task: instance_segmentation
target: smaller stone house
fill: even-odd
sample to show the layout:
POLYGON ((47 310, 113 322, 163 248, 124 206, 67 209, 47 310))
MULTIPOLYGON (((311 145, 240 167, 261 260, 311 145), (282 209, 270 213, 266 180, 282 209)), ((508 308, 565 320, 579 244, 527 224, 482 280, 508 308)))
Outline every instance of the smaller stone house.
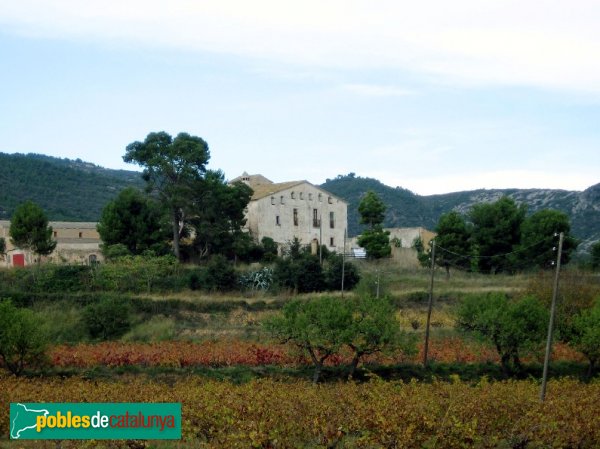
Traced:
MULTIPOLYGON (((430 246, 430 241, 435 237, 435 233, 422 227, 413 227, 409 228, 386 228, 390 233, 390 245, 392 250, 391 257, 403 267, 415 267, 420 266, 417 257, 417 253, 413 246, 416 239, 420 238, 423 243, 425 250, 428 251, 430 246)), ((349 247, 352 255, 356 253, 359 247, 357 242, 358 236, 349 239, 349 247)))
MULTIPOLYGON (((97 222, 59 222, 48 222, 53 230, 53 238, 58 242, 55 251, 42 260, 57 263, 90 264, 103 260, 100 248, 101 240, 96 228, 97 222)), ((37 256, 30 251, 14 247, 11 242, 9 233, 10 221, 0 220, 0 237, 5 238, 7 248, 4 260, 0 259, 0 265, 9 267, 30 265, 37 262, 37 256)))
POLYGON ((426 251, 429 250, 430 242, 437 234, 422 227, 412 227, 410 228, 386 228, 386 230, 390 232, 390 240, 392 243, 392 248, 412 248, 416 239, 420 238, 426 251))

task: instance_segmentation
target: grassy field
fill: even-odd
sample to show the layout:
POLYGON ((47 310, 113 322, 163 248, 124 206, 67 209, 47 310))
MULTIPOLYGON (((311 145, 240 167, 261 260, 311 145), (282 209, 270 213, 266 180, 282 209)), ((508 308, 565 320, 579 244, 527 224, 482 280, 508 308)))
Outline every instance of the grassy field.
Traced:
MULTIPOLYGON (((489 344, 469 339, 455 329, 455 306, 467 295, 501 291, 513 295, 536 294, 546 303, 551 293, 552 273, 492 276, 436 270, 433 294, 431 365, 425 369, 421 363, 430 281, 429 269, 403 269, 390 262, 377 264, 357 261, 364 283, 357 292, 345 292, 345 298, 367 291, 391 298, 401 328, 415 335, 418 342, 416 354, 378 354, 366 359, 350 381, 347 368, 351 355, 343 353, 327 362, 320 385, 309 384, 312 370, 308 357, 295 347, 278 344, 265 333, 262 322, 280 311, 291 298, 307 299, 324 294, 341 297, 340 292, 294 296, 288 291, 208 293, 196 290, 156 293, 119 294, 131 305, 132 328, 115 342, 97 342, 90 339, 83 323, 84 306, 102 297, 103 292, 71 292, 34 301, 31 307, 42 320, 50 342, 50 364, 19 379, 0 372, 0 436, 7 435, 9 401, 174 401, 183 403, 183 440, 176 442, 119 441, 0 442, 0 448, 180 448, 381 448, 404 447, 443 448, 466 447, 507 448, 598 448, 600 423, 595 407, 599 400, 598 380, 585 381, 586 364, 581 355, 564 345, 556 345, 547 407, 537 399, 543 351, 523 353, 524 369, 510 379, 500 368, 496 351, 489 344)), ((562 281, 561 299, 567 303, 600 296, 600 278, 567 270, 562 281)))

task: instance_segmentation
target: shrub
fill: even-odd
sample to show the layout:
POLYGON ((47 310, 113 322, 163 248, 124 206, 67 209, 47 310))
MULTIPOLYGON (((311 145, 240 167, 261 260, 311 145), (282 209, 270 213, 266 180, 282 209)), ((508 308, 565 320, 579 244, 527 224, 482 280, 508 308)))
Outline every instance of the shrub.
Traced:
POLYGON ((0 301, 0 357, 5 367, 12 373, 17 376, 21 374, 26 367, 39 365, 44 361, 46 348, 46 337, 41 330, 40 322, 34 314, 29 309, 20 309, 14 306, 10 301, 5 299, 0 301))
POLYGON ((265 326, 268 332, 282 342, 291 342, 304 350, 309 354, 314 366, 313 382, 318 382, 324 362, 330 357, 338 352, 344 343, 347 330, 351 323, 351 315, 349 310, 342 301, 332 297, 313 298, 308 301, 294 300, 285 305, 282 314, 272 317, 265 322, 265 326))
POLYGON ((266 263, 273 262, 277 258, 278 252, 278 247, 276 242, 272 238, 268 237, 263 237, 261 241, 262 251, 263 249, 262 261, 266 263))
POLYGON ((154 289, 176 289, 177 284, 185 285, 185 279, 180 282, 176 282, 179 266, 177 260, 171 255, 163 256, 139 255, 121 257, 113 261, 102 265, 96 269, 96 284, 99 289, 113 291, 150 292, 154 289))
POLYGON ((47 265, 42 267, 36 281, 36 286, 38 291, 51 292, 74 292, 87 290, 91 283, 91 267, 84 265, 47 265))
POLYGON ((415 335, 401 331, 399 322, 396 316, 393 304, 386 298, 378 298, 368 295, 357 295, 349 300, 340 300, 351 316, 351 321, 345 332, 344 343, 350 347, 353 353, 353 358, 350 369, 350 375, 353 375, 360 360, 363 356, 396 349, 400 349, 406 354, 414 354, 416 350, 416 344, 415 335))
POLYGON ((395 349, 402 349, 405 353, 412 354, 416 349, 416 343, 412 336, 401 331, 393 306, 387 299, 368 296, 357 296, 351 300, 327 296, 304 300, 294 300, 285 305, 282 314, 271 317, 265 321, 265 327, 269 333, 282 342, 289 342, 305 350, 309 355, 314 366, 313 383, 318 381, 325 361, 338 353, 344 345, 351 349, 353 357, 350 367, 351 376, 363 356, 395 349))
POLYGON ((210 290, 227 291, 235 288, 237 280, 235 271, 231 263, 222 255, 213 255, 207 265, 206 270, 205 287, 210 290))
POLYGON ((202 281, 205 276, 205 271, 195 270, 190 273, 188 281, 188 287, 193 291, 199 290, 202 287, 203 283, 202 281))
POLYGON ((489 341, 493 344, 501 358, 502 367, 506 374, 512 368, 521 369, 519 354, 520 349, 532 348, 543 342, 546 334, 549 319, 547 310, 536 298, 529 296, 516 300, 512 300, 503 293, 489 293, 484 295, 475 295, 467 296, 459 306, 457 313, 457 327, 462 330, 473 333, 478 336, 489 341))
MULTIPOLYGON (((595 277, 589 273, 576 270, 569 269, 561 271, 557 301, 556 324, 558 336, 562 341, 571 341, 573 334, 573 319, 583 311, 592 307, 596 298, 600 298, 600 285, 595 277)), ((526 288, 526 294, 536 297, 549 308, 553 291, 554 273, 549 271, 543 271, 531 277, 526 288)))
POLYGON ((267 291, 272 286, 273 280, 273 270, 268 267, 264 267, 258 270, 249 272, 241 275, 238 282, 243 288, 248 289, 254 291, 267 291))
POLYGON ((107 296, 98 302, 86 306, 84 313, 84 318, 90 337, 94 339, 107 340, 119 338, 131 328, 131 311, 129 303, 124 299, 114 296, 107 296))
POLYGON ((148 320, 141 323, 134 327, 121 338, 125 341, 133 341, 148 342, 172 340, 176 334, 176 323, 173 318, 169 318, 163 315, 158 316, 154 316, 148 320))
POLYGON ((356 266, 348 261, 344 263, 342 255, 331 254, 328 258, 327 264, 324 273, 324 282, 326 290, 341 290, 342 268, 344 272, 344 290, 352 290, 357 285, 360 280, 360 275, 356 266))
POLYGON ((575 317, 573 321, 573 331, 571 341, 574 346, 588 358, 589 364, 589 376, 592 376, 596 364, 600 358, 600 299, 598 299, 592 308, 583 310, 580 314, 575 317))
POLYGON ((83 308, 73 301, 66 300, 62 300, 55 303, 44 302, 41 307, 36 304, 35 312, 39 319, 41 327, 49 342, 54 343, 75 343, 87 339, 88 333, 83 317, 83 308))
POLYGON ((295 256, 277 260, 274 272, 274 279, 280 287, 290 288, 298 293, 315 292, 323 290, 324 286, 324 282, 322 268, 317 257, 304 253, 295 256))

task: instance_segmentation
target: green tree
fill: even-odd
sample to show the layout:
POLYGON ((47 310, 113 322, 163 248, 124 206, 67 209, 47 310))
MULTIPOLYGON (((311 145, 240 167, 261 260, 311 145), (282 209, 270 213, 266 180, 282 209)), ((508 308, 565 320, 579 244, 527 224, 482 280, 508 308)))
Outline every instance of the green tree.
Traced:
POLYGON ((169 238, 169 228, 168 221, 158 205, 151 199, 145 196, 139 191, 131 187, 121 190, 118 196, 104 207, 97 229, 105 247, 109 247, 118 244, 124 244, 131 255, 138 255, 150 249, 157 254, 164 254, 169 238))
POLYGON ((533 267, 548 268, 552 266, 556 260, 556 249, 558 246, 558 233, 563 232, 564 236, 561 264, 567 264, 578 243, 570 234, 570 226, 569 217, 564 213, 556 210, 546 209, 535 212, 524 220, 521 227, 521 249, 519 252, 519 257, 521 268, 529 268, 533 267))
POLYGON ((376 193, 372 190, 368 190, 359 203, 358 209, 360 216, 360 223, 368 225, 372 229, 376 226, 382 224, 385 217, 386 206, 376 193))
POLYGON ((412 244, 412 248, 417 252, 417 258, 421 266, 426 268, 431 266, 431 257, 430 250, 426 251, 422 240, 420 236, 415 238, 412 244))
POLYGON ((284 306, 282 314, 272 317, 265 322, 265 327, 269 333, 283 343, 291 343, 305 350, 309 355, 314 366, 313 382, 318 382, 324 363, 328 358, 337 353, 344 344, 347 338, 347 330, 351 323, 351 316, 349 310, 340 299, 325 296, 306 300, 292 300, 284 306))
POLYGON ((12 373, 19 376, 27 366, 36 366, 42 363, 45 358, 47 339, 41 330, 43 325, 30 310, 17 308, 10 301, 5 299, 0 301, 0 357, 5 367, 12 373))
POLYGON ((31 201, 26 201, 17 207, 12 217, 9 232, 13 245, 23 249, 28 249, 39 256, 38 263, 40 260, 40 256, 44 256, 53 252, 56 246, 57 242, 52 239, 53 233, 52 227, 48 225, 48 220, 43 210, 36 204, 31 201))
POLYGON ((267 263, 272 262, 277 259, 278 251, 278 246, 276 242, 271 238, 266 236, 261 239, 261 245, 263 249, 263 254, 262 261, 267 263))
POLYGON ((590 251, 591 257, 591 265, 593 269, 597 269, 600 268, 600 241, 596 241, 592 246, 590 251))
POLYGON ((516 264, 516 257, 512 254, 519 246, 521 239, 521 225, 525 219, 526 209, 525 205, 518 206, 511 198, 505 196, 494 202, 473 205, 469 215, 473 225, 473 241, 478 257, 479 270, 484 273, 509 272, 513 271, 516 264))
POLYGON ((143 177, 147 184, 148 191, 156 193, 164 206, 169 210, 172 228, 173 246, 173 251, 177 259, 180 259, 180 239, 186 219, 186 210, 189 203, 204 176, 210 155, 207 143, 201 138, 184 133, 180 133, 174 138, 165 132, 149 133, 144 142, 135 141, 126 147, 126 153, 123 158, 125 162, 136 163, 144 168, 143 177))
POLYGON ((379 259, 390 256, 391 252, 391 248, 389 240, 390 233, 382 228, 382 223, 384 219, 386 207, 382 200, 372 191, 368 191, 363 197, 359 203, 358 210, 361 217, 360 223, 370 226, 359 236, 357 243, 366 250, 368 259, 379 259))
POLYGON ((353 357, 350 368, 350 375, 353 375, 358 364, 363 356, 396 349, 402 349, 405 353, 412 354, 416 349, 416 342, 413 335, 401 331, 400 324, 397 318, 394 307, 387 297, 377 298, 371 295, 357 295, 351 299, 343 302, 351 318, 351 324, 347 327, 344 342, 353 350, 353 357))
POLYGON ((542 343, 545 337, 549 318, 546 308, 535 298, 530 296, 512 300, 503 293, 489 293, 484 295, 472 295, 465 298, 457 310, 457 328, 472 333, 492 343, 500 356, 502 367, 505 373, 509 373, 512 368, 521 369, 520 350, 534 348, 542 343))
POLYGON ((108 245, 104 244, 101 246, 103 255, 107 261, 114 261, 120 258, 126 257, 131 255, 131 253, 127 246, 121 243, 115 243, 117 244, 108 245))
POLYGON ((587 357, 589 362, 589 369, 588 374, 590 378, 593 374, 596 364, 600 359, 600 299, 598 299, 592 308, 582 310, 574 319, 572 329, 573 332, 571 340, 572 345, 587 357))
POLYGON ((224 175, 221 171, 214 171, 208 170, 203 180, 199 182, 191 203, 191 215, 190 222, 194 229, 194 247, 199 257, 205 257, 214 254, 220 254, 234 258, 244 252, 249 243, 248 236, 242 229, 246 222, 245 211, 253 192, 249 186, 241 182, 230 185, 226 183, 224 175))
POLYGON ((451 212, 444 214, 439 218, 435 231, 438 235, 435 237, 436 245, 436 264, 445 268, 448 276, 449 276, 451 266, 463 269, 470 269, 471 241, 471 230, 462 215, 455 211, 451 212))
POLYGON ((6 242, 4 238, 2 237, 0 237, 0 257, 3 259, 6 253, 6 242))
POLYGON ((357 241, 358 245, 366 249, 368 259, 379 259, 391 256, 391 247, 389 243, 389 231, 383 230, 380 225, 374 228, 365 230, 359 237, 357 241))

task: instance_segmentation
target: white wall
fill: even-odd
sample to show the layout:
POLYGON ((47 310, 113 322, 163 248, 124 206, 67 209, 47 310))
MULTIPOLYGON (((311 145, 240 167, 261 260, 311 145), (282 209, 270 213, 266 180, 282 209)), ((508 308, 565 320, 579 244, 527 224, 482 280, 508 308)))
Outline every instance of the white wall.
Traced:
POLYGON ((315 239, 334 251, 343 252, 344 230, 347 226, 347 204, 329 193, 307 182, 250 202, 247 213, 248 221, 247 226, 254 237, 259 241, 266 236, 271 238, 279 244, 284 244, 297 236, 303 244, 309 244, 315 239), (321 229, 313 225, 313 209, 317 209, 317 215, 322 221, 321 229), (334 227, 330 228, 330 212, 334 213, 334 227), (297 210, 298 223, 294 225, 294 209, 297 210), (279 225, 276 221, 279 216, 279 225), (333 237, 333 245, 330 244, 333 237))

